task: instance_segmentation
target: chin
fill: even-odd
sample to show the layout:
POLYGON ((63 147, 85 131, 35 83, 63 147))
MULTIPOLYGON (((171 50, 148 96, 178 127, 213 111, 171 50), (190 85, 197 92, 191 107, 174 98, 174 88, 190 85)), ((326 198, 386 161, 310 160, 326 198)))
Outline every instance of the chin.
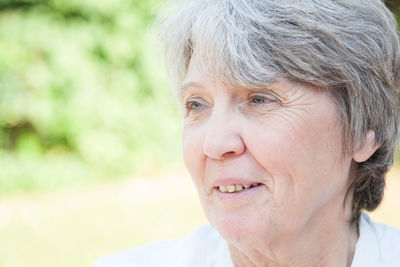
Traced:
POLYGON ((266 228, 255 225, 260 221, 254 218, 252 219, 246 218, 240 215, 231 215, 220 218, 215 218, 210 221, 214 228, 216 228, 219 233, 228 243, 233 244, 248 245, 256 242, 260 240, 261 236, 263 236, 262 229, 266 229, 266 228))

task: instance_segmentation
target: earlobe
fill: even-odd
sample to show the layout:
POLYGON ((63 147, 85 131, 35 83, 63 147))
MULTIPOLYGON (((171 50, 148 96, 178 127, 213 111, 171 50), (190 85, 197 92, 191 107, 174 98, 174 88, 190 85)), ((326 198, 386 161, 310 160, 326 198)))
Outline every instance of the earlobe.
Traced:
POLYGON ((364 143, 363 143, 354 151, 352 156, 354 161, 359 162, 363 162, 369 159, 374 152, 379 148, 380 144, 376 144, 375 135, 374 131, 370 130, 367 133, 366 138, 364 143))

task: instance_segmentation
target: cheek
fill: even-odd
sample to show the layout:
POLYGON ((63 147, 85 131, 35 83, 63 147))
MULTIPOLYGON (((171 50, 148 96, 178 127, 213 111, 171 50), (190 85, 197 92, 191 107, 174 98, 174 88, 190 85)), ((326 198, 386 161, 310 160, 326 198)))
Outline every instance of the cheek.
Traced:
POLYGON ((299 137, 294 135, 294 129, 280 122, 269 121, 268 125, 262 121, 260 122, 253 122, 245 127, 245 131, 242 134, 246 144, 247 148, 256 161, 273 176, 278 173, 285 172, 291 168, 293 164, 290 159, 296 151, 298 146, 302 142, 299 137))
POLYGON ((296 124, 277 123, 272 126, 270 122, 268 127, 257 125, 248 126, 246 131, 249 135, 245 137, 248 150, 258 164, 264 168, 273 184, 272 195, 274 208, 268 212, 275 214, 279 221, 287 222, 285 228, 296 231, 307 223, 312 216, 331 203, 343 203, 336 201, 345 190, 348 167, 340 163, 341 153, 339 149, 341 142, 340 135, 331 131, 328 126, 325 130, 318 125, 308 124, 306 128, 296 124), (290 222, 295 222, 293 226, 290 222))
POLYGON ((185 126, 182 133, 182 142, 183 156, 184 162, 193 180, 196 185, 200 183, 199 179, 203 176, 202 163, 203 153, 202 146, 202 142, 204 135, 201 130, 195 127, 189 127, 185 126))
POLYGON ((207 190, 205 178, 205 163, 206 159, 203 152, 203 144, 204 132, 202 132, 201 127, 195 127, 192 126, 188 127, 184 127, 182 135, 182 139, 183 157, 185 165, 191 177, 199 196, 200 202, 203 208, 204 212, 209 219, 215 217, 212 216, 211 207, 213 206, 209 196, 209 192, 207 190))
POLYGON ((317 188, 323 188, 332 183, 325 179, 343 174, 341 163, 342 156, 341 151, 341 135, 337 127, 336 118, 322 119, 313 117, 306 119, 307 123, 302 123, 298 121, 281 120, 281 118, 271 119, 267 122, 259 122, 247 126, 245 139, 248 149, 257 162, 270 174, 274 184, 274 193, 277 199, 285 199, 292 197, 297 199, 311 197, 308 192, 315 192, 317 188))

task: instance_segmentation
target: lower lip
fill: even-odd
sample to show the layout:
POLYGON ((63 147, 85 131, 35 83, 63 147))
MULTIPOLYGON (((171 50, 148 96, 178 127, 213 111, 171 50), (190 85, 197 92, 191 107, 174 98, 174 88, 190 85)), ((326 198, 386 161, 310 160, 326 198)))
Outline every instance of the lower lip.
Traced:
POLYGON ((230 204, 239 204, 243 202, 247 202, 250 198, 252 198, 262 191, 265 187, 266 186, 260 185, 253 187, 234 193, 226 193, 219 191, 217 187, 214 189, 217 196, 223 203, 230 204))

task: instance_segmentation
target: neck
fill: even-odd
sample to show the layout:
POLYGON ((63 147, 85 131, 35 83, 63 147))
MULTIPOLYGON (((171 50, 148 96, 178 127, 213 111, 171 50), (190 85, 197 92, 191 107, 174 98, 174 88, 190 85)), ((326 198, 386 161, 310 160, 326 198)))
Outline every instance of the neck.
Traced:
POLYGON ((332 213, 329 220, 324 217, 318 221, 310 222, 309 227, 300 233, 293 235, 289 235, 272 244, 253 244, 250 246, 245 246, 230 244, 230 250, 232 259, 236 267, 251 267, 255 266, 272 267, 315 267, 319 266, 330 267, 350 267, 352 262, 358 237, 357 225, 350 224, 349 220, 340 219, 336 220, 332 220, 332 213))

